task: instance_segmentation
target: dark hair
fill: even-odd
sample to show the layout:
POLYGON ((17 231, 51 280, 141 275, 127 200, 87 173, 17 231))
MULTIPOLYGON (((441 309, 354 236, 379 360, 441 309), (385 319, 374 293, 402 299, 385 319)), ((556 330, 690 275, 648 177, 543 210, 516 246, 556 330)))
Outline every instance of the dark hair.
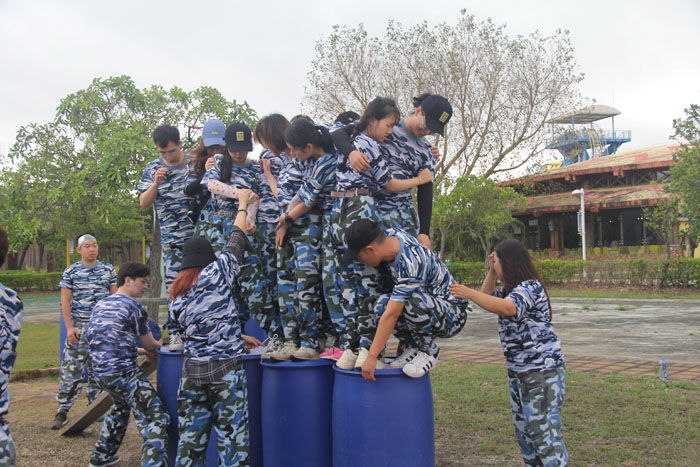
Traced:
POLYGON ((130 262, 123 264, 119 267, 119 271, 117 277, 117 286, 120 287, 124 285, 127 277, 131 278, 133 280, 140 278, 144 278, 149 276, 150 272, 149 267, 142 263, 138 262, 130 262))
POLYGON ((313 146, 323 148, 324 152, 328 153, 332 152, 334 148, 330 134, 327 127, 315 125, 304 120, 300 120, 287 127, 284 132, 284 138, 288 145, 298 148, 305 148, 309 142, 313 146))
POLYGON ((289 122, 282 114, 271 114, 262 118, 257 124, 255 130, 255 134, 256 140, 262 144, 263 142, 271 146, 266 148, 278 155, 286 150, 287 147, 284 138, 284 130, 289 126, 289 122))
POLYGON ((189 165, 197 180, 201 180, 206 171, 206 162, 210 157, 208 150, 213 147, 219 146, 223 148, 222 154, 227 152, 225 146, 220 145, 208 146, 204 146, 203 140, 200 139, 199 145, 194 149, 189 152, 189 165))
POLYGON ((179 144, 180 140, 180 136, 179 131, 176 127, 169 125, 161 125, 156 128, 153 132, 153 138, 154 142, 158 147, 163 148, 167 147, 170 142, 177 144, 179 144))
POLYGON ((417 108, 421 106, 423 101, 428 97, 434 94, 430 93, 423 93, 418 96, 413 98, 412 103, 415 108, 417 108))
POLYGON ((5 230, 0 226, 0 268, 4 263, 6 258, 9 250, 9 239, 7 234, 5 230))
POLYGON ((537 280, 541 284, 546 295, 549 306, 551 319, 551 304, 547 290, 541 277, 534 266, 528 251, 521 241, 511 239, 500 241, 494 249, 500 261, 502 270, 502 277, 504 289, 504 297, 508 296, 513 289, 521 283, 528 280, 537 280))
POLYGON ((377 97, 368 104, 363 114, 355 127, 353 137, 366 129, 371 119, 380 120, 392 114, 395 114, 397 121, 400 116, 400 112, 395 101, 391 98, 377 97))
POLYGON ((302 121, 306 121, 312 124, 316 124, 315 123, 312 118, 304 114, 297 114, 290 120, 290 124, 297 123, 295 122, 302 121))
POLYGON ((220 181, 224 183, 228 183, 231 181, 232 169, 233 164, 232 159, 230 155, 230 151, 226 147, 226 152, 223 156, 221 161, 220 170, 220 181))
POLYGON ((360 115, 353 111, 346 111, 339 114, 335 119, 335 123, 341 123, 344 125, 348 124, 359 119, 360 115))

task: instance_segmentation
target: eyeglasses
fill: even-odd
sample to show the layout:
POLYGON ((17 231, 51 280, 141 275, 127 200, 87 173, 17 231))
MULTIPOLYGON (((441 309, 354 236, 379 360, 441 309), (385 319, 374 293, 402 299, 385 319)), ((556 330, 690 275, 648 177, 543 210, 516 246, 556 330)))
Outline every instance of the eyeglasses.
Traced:
POLYGON ((177 149, 173 149, 166 151, 164 151, 158 150, 159 155, 162 156, 166 156, 173 155, 179 151, 179 149, 175 148, 177 149))

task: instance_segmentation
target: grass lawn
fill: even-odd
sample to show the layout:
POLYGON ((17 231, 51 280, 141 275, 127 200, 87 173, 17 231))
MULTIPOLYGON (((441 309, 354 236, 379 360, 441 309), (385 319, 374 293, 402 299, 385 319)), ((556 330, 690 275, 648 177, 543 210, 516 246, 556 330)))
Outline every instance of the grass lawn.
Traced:
MULTIPOLYGON (((694 383, 670 383, 651 378, 581 374, 568 373, 566 380, 566 394, 562 415, 564 427, 564 438, 573 465, 700 465, 700 389, 694 383)), ((442 363, 432 374, 434 397, 437 465, 522 465, 512 423, 505 368, 500 365, 481 365, 453 362, 442 363)))
POLYGON ((31 369, 54 368, 59 366, 59 337, 60 333, 59 324, 45 323, 24 322, 22 325, 19 339, 17 347, 17 358, 13 370, 26 370, 31 369))
MULTIPOLYGON (((670 383, 651 378, 576 374, 568 373, 566 381, 567 386, 563 412, 564 436, 572 465, 700 465, 700 388, 691 383, 670 383)), ((521 466, 522 462, 512 425, 504 365, 482 365, 442 361, 431 375, 434 395, 435 421, 436 466, 471 466, 476 465, 521 466)), ((57 378, 44 378, 10 385, 12 401, 8 418, 17 450, 20 465, 34 465, 69 466, 86 464, 100 426, 95 423, 79 436, 59 437, 48 428, 56 409, 54 397, 57 386, 57 378)), ((119 453, 123 465, 138 465, 141 441, 132 421, 126 438, 119 453)), ((82 395, 75 409, 83 409, 85 401, 82 395)))

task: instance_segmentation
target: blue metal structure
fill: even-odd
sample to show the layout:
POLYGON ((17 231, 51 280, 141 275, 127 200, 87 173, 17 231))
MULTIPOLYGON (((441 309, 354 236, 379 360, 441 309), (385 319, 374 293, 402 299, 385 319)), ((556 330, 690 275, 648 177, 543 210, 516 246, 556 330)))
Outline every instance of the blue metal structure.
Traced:
POLYGON ((609 106, 601 105, 594 105, 585 108, 564 114, 551 119, 546 122, 552 125, 552 136, 547 143, 547 149, 555 149, 561 152, 563 159, 562 165, 567 165, 615 153, 622 144, 631 140, 631 130, 616 131, 614 127, 614 117, 622 112, 609 106), (606 118, 612 118, 612 131, 604 131, 594 127, 592 123, 606 118), (590 127, 584 126, 590 123, 590 127))

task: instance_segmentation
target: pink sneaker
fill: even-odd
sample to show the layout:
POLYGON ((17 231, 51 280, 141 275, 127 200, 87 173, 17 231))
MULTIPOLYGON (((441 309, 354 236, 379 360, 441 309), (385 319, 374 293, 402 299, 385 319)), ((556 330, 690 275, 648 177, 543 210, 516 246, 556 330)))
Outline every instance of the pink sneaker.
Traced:
POLYGON ((329 359, 337 361, 338 357, 339 359, 342 354, 344 352, 340 349, 334 346, 333 346, 324 352, 320 354, 320 358, 327 359, 329 359))

